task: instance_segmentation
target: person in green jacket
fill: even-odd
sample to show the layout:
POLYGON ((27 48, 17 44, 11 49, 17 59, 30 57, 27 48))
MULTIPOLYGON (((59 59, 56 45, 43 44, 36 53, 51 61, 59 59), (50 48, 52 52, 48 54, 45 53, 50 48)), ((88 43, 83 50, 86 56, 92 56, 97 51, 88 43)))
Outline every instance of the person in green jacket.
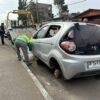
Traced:
POLYGON ((21 48, 24 56, 24 60, 23 60, 26 64, 28 66, 32 64, 33 63, 30 63, 28 55, 28 51, 27 46, 29 47, 29 51, 31 49, 30 42, 30 37, 26 35, 22 34, 20 35, 19 35, 14 39, 14 43, 16 47, 17 57, 18 55, 18 60, 21 61, 20 48, 21 48))

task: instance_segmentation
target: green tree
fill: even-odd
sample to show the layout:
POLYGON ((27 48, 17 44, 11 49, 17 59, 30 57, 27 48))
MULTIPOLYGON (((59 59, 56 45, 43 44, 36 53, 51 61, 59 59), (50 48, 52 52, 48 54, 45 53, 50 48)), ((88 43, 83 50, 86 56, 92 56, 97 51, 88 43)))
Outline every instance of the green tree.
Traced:
POLYGON ((57 5, 63 5, 64 4, 64 0, 54 0, 54 4, 57 5))
POLYGON ((18 10, 25 10, 27 5, 27 0, 19 0, 19 3, 18 10))
POLYGON ((63 5, 65 4, 64 0, 54 0, 54 4, 57 5, 59 12, 59 16, 62 17, 62 13, 64 12, 68 12, 68 6, 67 5, 63 5))
POLYGON ((37 4, 33 2, 35 1, 31 0, 29 5, 28 10, 29 10, 33 13, 32 14, 34 17, 35 22, 37 22, 37 18, 36 20, 37 16, 36 5, 37 4))
MULTIPOLYGON (((26 10, 27 4, 27 0, 19 0, 19 4, 18 2, 19 6, 18 4, 18 10, 26 10)), ((24 21, 27 20, 27 15, 20 15, 19 13, 18 18, 19 21, 20 19, 23 23, 23 25, 27 26, 27 23, 24 21)))

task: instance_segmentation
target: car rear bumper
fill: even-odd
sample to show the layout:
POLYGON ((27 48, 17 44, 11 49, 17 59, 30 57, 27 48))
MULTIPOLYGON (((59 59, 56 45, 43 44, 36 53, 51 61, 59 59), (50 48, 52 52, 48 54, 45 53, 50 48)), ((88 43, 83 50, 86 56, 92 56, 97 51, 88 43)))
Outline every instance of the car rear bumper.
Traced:
MULTIPOLYGON (((77 60, 63 59, 62 62, 62 68, 63 74, 65 78, 66 79, 70 79, 74 77, 82 77, 87 76, 96 75, 100 73, 100 64, 98 64, 98 67, 96 64, 96 68, 94 64, 91 68, 91 65, 88 65, 88 62, 92 62, 93 61, 94 62, 93 60, 89 61, 91 60, 87 61, 85 60, 81 60, 83 61, 77 60)), ((99 61, 100 62, 99 60, 94 61, 97 62, 95 61, 99 61)))

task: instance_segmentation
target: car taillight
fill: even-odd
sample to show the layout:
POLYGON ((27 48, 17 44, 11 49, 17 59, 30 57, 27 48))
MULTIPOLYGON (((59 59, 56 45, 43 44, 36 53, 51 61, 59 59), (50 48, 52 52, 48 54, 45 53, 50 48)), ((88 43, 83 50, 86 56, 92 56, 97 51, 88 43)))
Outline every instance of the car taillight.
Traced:
POLYGON ((65 41, 61 43, 61 48, 67 52, 74 52, 76 50, 76 46, 74 42, 66 41, 65 41))

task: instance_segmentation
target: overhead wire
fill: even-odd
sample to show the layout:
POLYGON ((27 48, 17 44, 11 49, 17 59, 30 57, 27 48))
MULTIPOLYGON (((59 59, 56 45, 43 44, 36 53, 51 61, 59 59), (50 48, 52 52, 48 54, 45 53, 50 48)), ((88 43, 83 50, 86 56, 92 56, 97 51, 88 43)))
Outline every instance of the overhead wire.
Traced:
POLYGON ((88 0, 81 0, 83 1, 75 2, 69 4, 67 5, 72 5, 80 3, 87 1, 88 0))

